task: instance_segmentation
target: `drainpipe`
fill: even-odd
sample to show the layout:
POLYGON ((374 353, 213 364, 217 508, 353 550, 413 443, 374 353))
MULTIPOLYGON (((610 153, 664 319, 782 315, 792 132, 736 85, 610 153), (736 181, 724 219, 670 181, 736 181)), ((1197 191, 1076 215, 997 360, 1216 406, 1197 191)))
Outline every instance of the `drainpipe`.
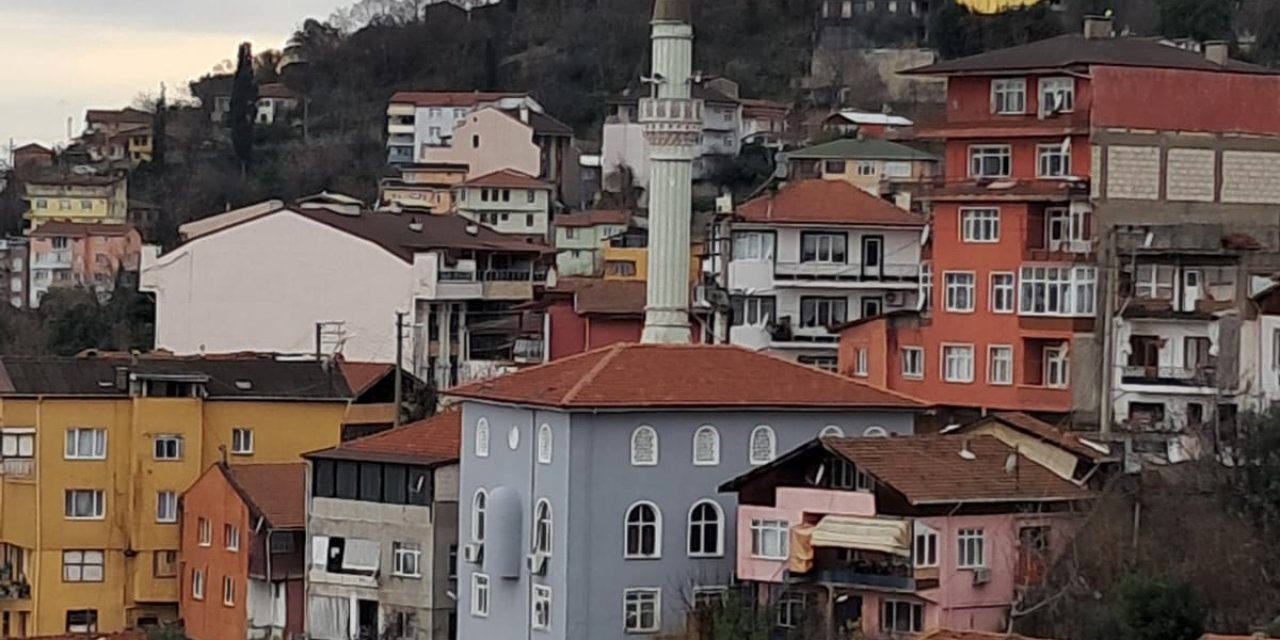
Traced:
POLYGON ((1113 399, 1112 388, 1114 384, 1114 355, 1113 316, 1115 312, 1115 298, 1118 292, 1118 267, 1115 260, 1114 242, 1115 232, 1114 227, 1108 229, 1104 236, 1102 245, 1103 271, 1106 277, 1102 321, 1102 366, 1101 387, 1099 391, 1099 430, 1101 435, 1106 436, 1111 433, 1113 416, 1113 399))
MULTIPOLYGON (((272 569, 271 536, 273 532, 273 528, 267 528, 265 532, 264 548, 265 566, 265 573, 268 589, 270 618, 274 623, 274 585, 272 569)), ((259 526, 263 521, 261 516, 259 520, 259 526)), ((248 595, 246 592, 246 602, 248 602, 248 595)))

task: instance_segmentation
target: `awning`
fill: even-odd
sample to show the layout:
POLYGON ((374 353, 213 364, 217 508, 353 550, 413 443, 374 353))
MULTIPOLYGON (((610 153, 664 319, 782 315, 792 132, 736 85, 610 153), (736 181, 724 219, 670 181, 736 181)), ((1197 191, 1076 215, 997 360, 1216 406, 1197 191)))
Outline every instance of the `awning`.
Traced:
POLYGON ((878 552, 908 557, 911 555, 911 530, 908 521, 845 516, 827 515, 812 529, 811 544, 815 547, 836 547, 878 552))

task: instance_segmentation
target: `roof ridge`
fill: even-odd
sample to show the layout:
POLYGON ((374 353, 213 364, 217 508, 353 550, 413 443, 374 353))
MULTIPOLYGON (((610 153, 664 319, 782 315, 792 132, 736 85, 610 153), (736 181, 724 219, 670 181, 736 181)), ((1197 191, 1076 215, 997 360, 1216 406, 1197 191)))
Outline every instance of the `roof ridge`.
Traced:
MULTIPOLYGON (((566 405, 570 404, 582 389, 595 379, 596 376, 604 366, 612 361, 629 343, 616 343, 607 347, 608 351, 586 374, 582 376, 566 394, 561 399, 561 404, 566 405)), ((575 306, 576 304, 576 294, 575 296, 575 306)))

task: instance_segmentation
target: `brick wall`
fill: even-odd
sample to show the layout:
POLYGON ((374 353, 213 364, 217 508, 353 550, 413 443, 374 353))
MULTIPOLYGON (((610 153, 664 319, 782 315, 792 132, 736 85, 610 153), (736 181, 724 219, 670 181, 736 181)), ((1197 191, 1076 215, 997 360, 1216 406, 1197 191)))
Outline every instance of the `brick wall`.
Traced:
POLYGON ((1110 146, 1107 151, 1107 197, 1113 199, 1127 199, 1158 200, 1160 193, 1160 151, 1158 147, 1124 146, 1110 146))

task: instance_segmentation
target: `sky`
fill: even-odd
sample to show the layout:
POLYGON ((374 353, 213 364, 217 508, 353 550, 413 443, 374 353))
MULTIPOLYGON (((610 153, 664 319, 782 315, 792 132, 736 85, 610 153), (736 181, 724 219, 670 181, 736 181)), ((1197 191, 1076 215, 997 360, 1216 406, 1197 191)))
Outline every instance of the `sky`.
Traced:
POLYGON ((126 107, 142 92, 158 94, 161 82, 185 94, 187 82, 208 72, 221 61, 234 58, 239 42, 252 41, 255 51, 282 47, 292 31, 308 17, 324 18, 351 1, 337 0, 0 0, 0 146, 7 147, 11 138, 19 145, 33 141, 48 145, 67 142, 67 117, 72 118, 72 135, 82 132, 85 109, 126 107))

